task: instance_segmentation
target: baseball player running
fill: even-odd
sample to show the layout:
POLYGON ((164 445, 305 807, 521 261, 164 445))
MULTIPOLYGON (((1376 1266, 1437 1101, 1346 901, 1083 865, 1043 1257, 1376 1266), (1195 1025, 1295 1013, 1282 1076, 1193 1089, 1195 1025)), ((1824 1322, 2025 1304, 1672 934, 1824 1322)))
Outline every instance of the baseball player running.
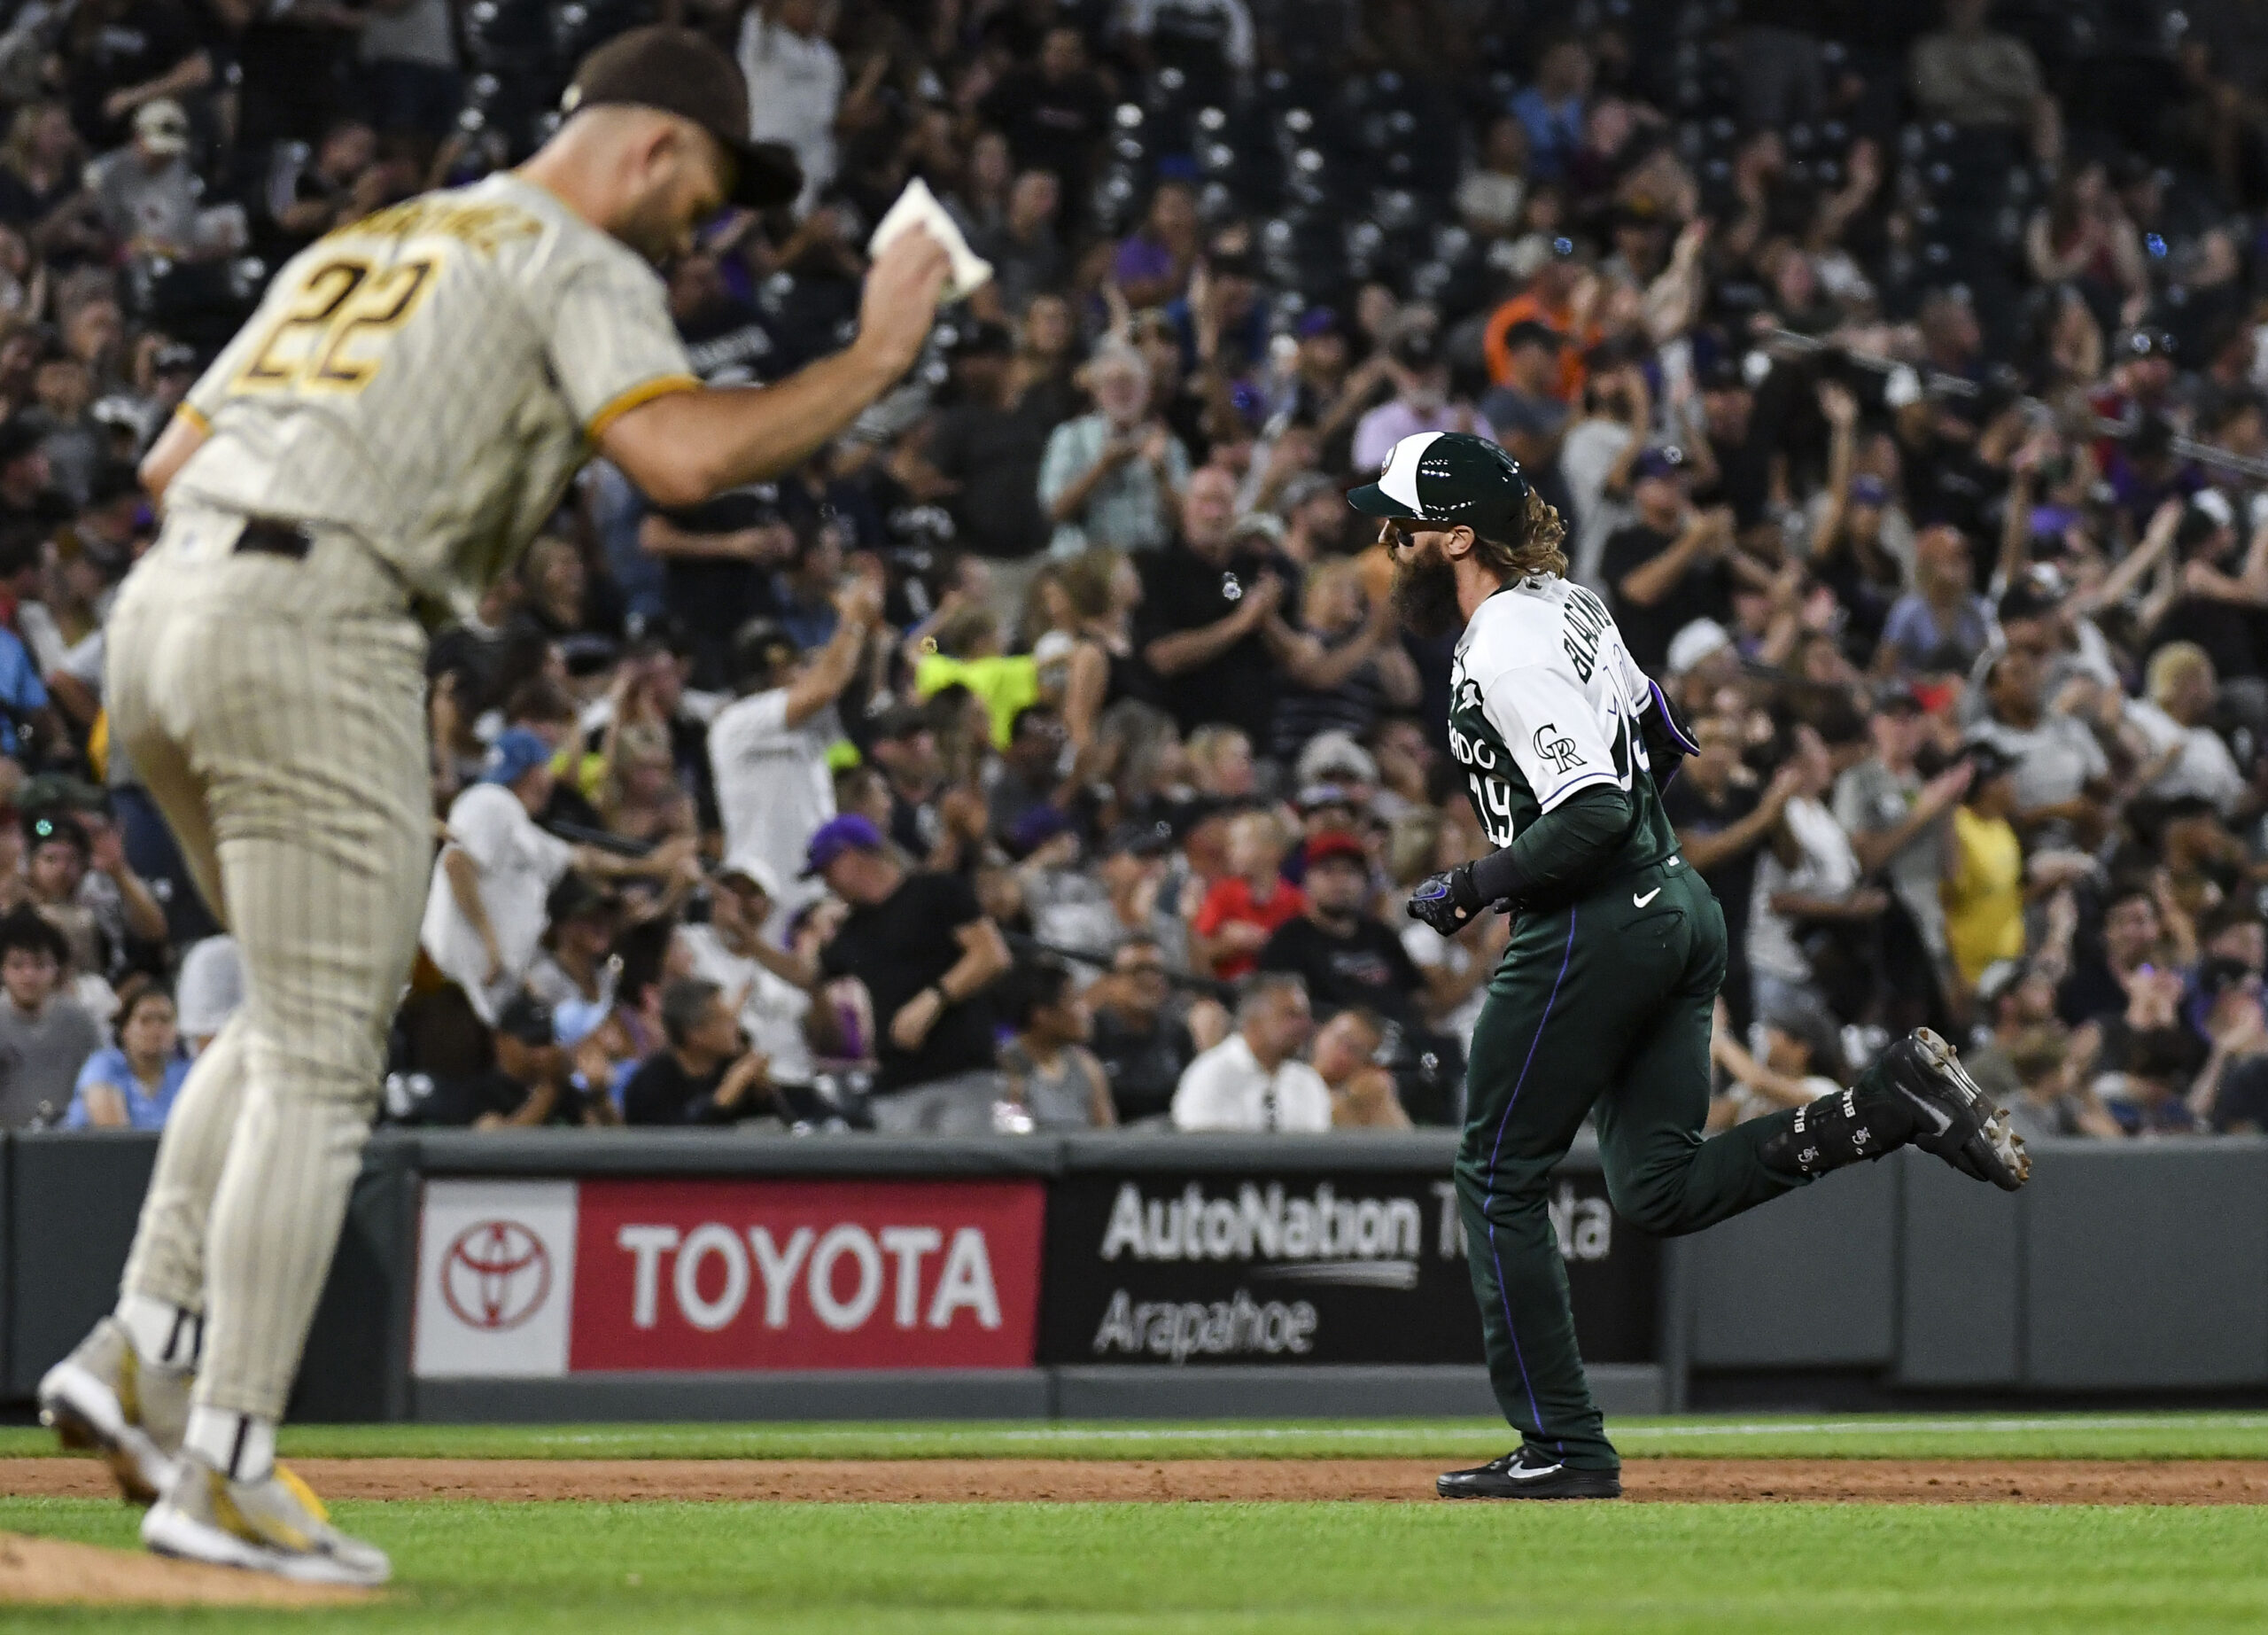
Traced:
POLYGON ((870 269, 855 343, 768 390, 703 390, 673 331, 654 263, 689 248, 693 227, 730 202, 760 208, 794 198, 800 177, 784 151, 750 143, 746 86, 729 58, 691 31, 656 26, 622 35, 581 65, 557 133, 520 169, 393 206, 328 236, 290 263, 151 452, 143 476, 167 510, 161 538, 123 588, 110 626, 108 694, 114 735, 163 808, 204 892, 242 946, 247 1003, 197 1063, 164 1134, 116 1309, 40 1386, 43 1416, 71 1444, 97 1449, 146 1512, 142 1538, 155 1551, 313 1580, 375 1584, 390 1576, 383 1553, 330 1527, 315 1497, 274 1459, 275 1440, 375 1107, 385 1029, 409 968, 431 851, 420 616, 464 609, 509 565, 595 449, 661 505, 680 505, 787 470, 840 430, 910 367, 931 326, 949 256, 926 232, 895 240, 870 269))
POLYGON ((1700 1139, 1710 1096, 1710 1018, 1727 962, 1724 921, 1710 890, 1682 860, 1658 790, 1692 746, 1661 691, 1634 665, 1603 602, 1566 580, 1560 520, 1500 447, 1467 433, 1422 433, 1396 444, 1379 480, 1349 494, 1356 510, 1379 517, 1397 567, 1396 605, 1421 635, 1463 630, 1456 652, 1449 738, 1476 814, 1497 852, 1421 884, 1408 903, 1410 915, 1450 935, 1494 904, 1518 915, 1475 1030, 1470 1055, 1468 1118, 1455 1171, 1460 1212, 1495 1394, 1522 1444, 1502 1459, 1438 1479, 1443 1498, 1579 1499, 1619 1497, 1619 1460, 1590 1396, 1575 1343, 1566 1278, 1546 1210, 1546 1181, 1587 1116, 1594 1117, 1611 1198, 1625 1219, 1658 1235, 1695 1232, 1852 1163, 1912 1143, 2010 1191, 2029 1173, 2021 1143, 1938 1036, 1922 1030, 1899 1040, 1848 1092, 1700 1139))

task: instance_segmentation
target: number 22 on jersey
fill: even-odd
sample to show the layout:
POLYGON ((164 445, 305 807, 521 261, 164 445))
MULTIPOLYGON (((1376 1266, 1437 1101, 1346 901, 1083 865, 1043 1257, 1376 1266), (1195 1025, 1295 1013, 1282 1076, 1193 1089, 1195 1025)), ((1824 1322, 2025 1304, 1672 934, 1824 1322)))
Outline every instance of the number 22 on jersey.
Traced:
POLYGON ((436 282, 437 258, 422 256, 376 268, 367 260, 342 255, 319 261, 302 275, 287 307, 230 386, 231 392, 361 392, 382 368, 384 340, 409 320, 436 282))

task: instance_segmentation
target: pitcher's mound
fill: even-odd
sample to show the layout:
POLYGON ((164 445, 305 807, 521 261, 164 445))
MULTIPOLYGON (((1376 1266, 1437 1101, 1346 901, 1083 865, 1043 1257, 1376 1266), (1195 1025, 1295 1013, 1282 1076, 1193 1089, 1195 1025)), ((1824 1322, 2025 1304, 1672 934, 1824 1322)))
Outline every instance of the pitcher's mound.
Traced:
POLYGON ((376 1592, 347 1586, 302 1584, 265 1574, 174 1560, 152 1554, 10 1533, 0 1533, 0 1606, 75 1604, 98 1606, 294 1606, 338 1604, 368 1600, 376 1592))

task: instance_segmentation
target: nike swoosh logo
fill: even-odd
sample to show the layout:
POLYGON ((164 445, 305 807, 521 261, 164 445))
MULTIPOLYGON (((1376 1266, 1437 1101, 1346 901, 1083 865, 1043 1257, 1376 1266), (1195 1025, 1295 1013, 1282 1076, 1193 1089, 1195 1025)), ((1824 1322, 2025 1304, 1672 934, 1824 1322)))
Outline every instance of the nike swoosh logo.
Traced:
POLYGON ((1557 1473, 1562 1469, 1562 1465, 1556 1464, 1542 1468, 1511 1468, 1504 1473, 1511 1478, 1518 1481, 1533 1480, 1557 1473))
POLYGON ((1642 908, 1645 907, 1659 895, 1662 888, 1658 887, 1642 895, 1634 894, 1633 901, 1635 907, 1642 908))

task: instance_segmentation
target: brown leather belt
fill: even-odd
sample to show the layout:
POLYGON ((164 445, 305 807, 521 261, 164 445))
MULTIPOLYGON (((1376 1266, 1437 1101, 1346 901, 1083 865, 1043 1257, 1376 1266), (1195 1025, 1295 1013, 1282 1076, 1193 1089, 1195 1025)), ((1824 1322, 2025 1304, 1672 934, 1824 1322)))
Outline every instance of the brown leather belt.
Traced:
POLYGON ((257 518, 246 522, 234 547, 237 551, 279 556, 295 560, 304 560, 312 547, 312 536, 303 525, 276 519, 257 518))

